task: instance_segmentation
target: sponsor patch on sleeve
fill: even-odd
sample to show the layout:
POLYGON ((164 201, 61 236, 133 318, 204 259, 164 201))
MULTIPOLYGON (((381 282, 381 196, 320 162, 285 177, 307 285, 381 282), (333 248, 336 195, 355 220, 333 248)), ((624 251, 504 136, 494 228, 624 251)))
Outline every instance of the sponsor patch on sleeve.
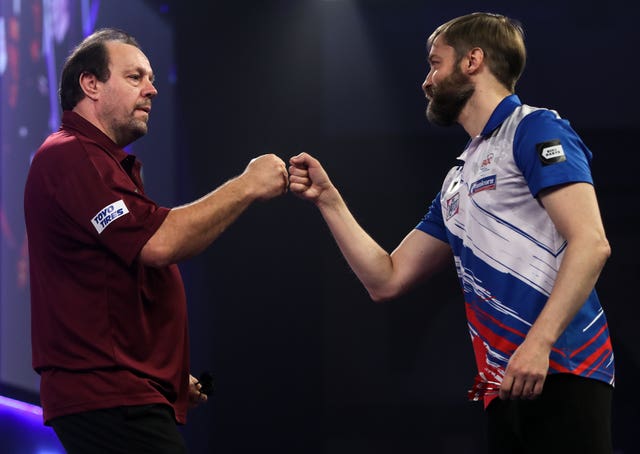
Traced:
POLYGON ((129 212, 123 200, 119 200, 101 209, 91 220, 91 221, 98 233, 99 234, 112 222, 129 212))
POLYGON ((560 140, 556 139, 553 140, 536 144, 536 148, 538 153, 539 158, 543 165, 545 166, 565 161, 566 157, 562 146, 560 140))

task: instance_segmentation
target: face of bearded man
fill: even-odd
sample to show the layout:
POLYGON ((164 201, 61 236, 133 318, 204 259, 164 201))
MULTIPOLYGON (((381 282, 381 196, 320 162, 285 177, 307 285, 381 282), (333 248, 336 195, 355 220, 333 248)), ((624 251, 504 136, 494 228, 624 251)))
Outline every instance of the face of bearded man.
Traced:
POLYGON ((440 82, 437 86, 433 85, 428 88, 427 91, 429 102, 426 112, 426 116, 430 122, 439 126, 451 126, 456 122, 462 110, 470 98, 474 94, 475 89, 469 77, 462 72, 458 65, 454 65, 454 69, 452 73, 440 82))

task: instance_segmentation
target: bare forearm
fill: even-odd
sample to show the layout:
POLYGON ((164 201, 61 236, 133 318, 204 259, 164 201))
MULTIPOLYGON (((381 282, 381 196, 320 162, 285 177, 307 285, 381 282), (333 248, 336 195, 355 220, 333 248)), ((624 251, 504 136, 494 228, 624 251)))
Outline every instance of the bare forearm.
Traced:
POLYGON ((593 289, 610 252, 608 242, 603 238, 599 240, 587 241, 575 241, 568 245, 555 284, 548 301, 526 337, 550 348, 557 340, 582 306, 593 289))
POLYGON ((284 194, 287 189, 287 171, 284 162, 274 154, 265 154, 251 160, 245 170, 241 175, 230 180, 209 194, 194 202, 171 210, 162 224, 141 250, 139 257, 143 264, 158 267, 177 262, 196 255, 212 243, 223 232, 256 200, 266 200, 284 194))
POLYGON ((424 280, 441 268, 450 260, 451 250, 447 244, 421 232, 411 231, 394 251, 390 254, 377 244, 358 223, 317 159, 306 153, 302 153, 290 159, 290 190, 300 197, 314 203, 320 211, 343 255, 356 275, 363 284, 374 301, 382 301, 391 299, 403 293, 419 282, 424 280))
POLYGON ((540 199, 561 237, 566 239, 567 247, 564 253, 553 288, 542 310, 533 324, 525 339, 510 357, 500 391, 501 399, 526 397, 533 398, 541 394, 549 369, 550 351, 585 302, 595 285, 603 266, 610 254, 610 249, 601 221, 593 187, 586 183, 573 183, 547 189, 541 192, 540 199))
POLYGON ((141 252, 141 258, 143 262, 153 266, 163 266, 170 263, 175 263, 198 254, 214 241, 248 208, 255 198, 242 176, 230 180, 215 190, 200 199, 188 204, 172 209, 163 223, 141 252))
POLYGON ((332 195, 330 202, 317 204, 338 246, 351 268, 374 300, 384 299, 377 295, 394 291, 384 288, 390 284, 393 273, 393 264, 389 253, 377 244, 358 223, 339 194, 335 191, 332 195))

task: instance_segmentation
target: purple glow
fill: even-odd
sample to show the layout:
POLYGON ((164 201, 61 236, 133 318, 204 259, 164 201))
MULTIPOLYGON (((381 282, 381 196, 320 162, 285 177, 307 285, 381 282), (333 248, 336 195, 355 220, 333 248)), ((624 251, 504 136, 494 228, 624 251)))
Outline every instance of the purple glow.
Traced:
POLYGON ((0 453, 59 454, 63 454, 65 450, 51 427, 44 425, 41 407, 3 396, 0 396, 0 441, 0 453))
POLYGON ((83 33, 85 37, 88 36, 95 31, 95 25, 100 5, 100 0, 95 0, 92 4, 91 0, 82 0, 81 4, 82 18, 82 23, 83 33))
POLYGON ((18 410, 22 412, 40 416, 42 416, 42 408, 38 406, 30 404, 2 396, 0 396, 0 406, 7 407, 18 410))

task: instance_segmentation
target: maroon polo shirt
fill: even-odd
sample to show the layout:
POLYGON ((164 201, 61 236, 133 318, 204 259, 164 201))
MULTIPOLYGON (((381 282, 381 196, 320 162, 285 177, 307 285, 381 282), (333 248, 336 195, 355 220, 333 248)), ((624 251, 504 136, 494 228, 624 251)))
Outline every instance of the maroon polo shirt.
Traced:
POLYGON ((41 375, 40 391, 45 421, 62 415, 118 406, 166 403, 173 406, 177 422, 185 423, 189 373, 188 334, 185 291, 177 265, 158 268, 143 266, 138 259, 139 251, 167 217, 169 209, 160 207, 145 195, 140 176, 140 164, 133 155, 129 155, 89 122, 74 112, 64 111, 61 129, 47 138, 33 158, 25 187, 24 204, 30 263, 33 368, 41 375))

